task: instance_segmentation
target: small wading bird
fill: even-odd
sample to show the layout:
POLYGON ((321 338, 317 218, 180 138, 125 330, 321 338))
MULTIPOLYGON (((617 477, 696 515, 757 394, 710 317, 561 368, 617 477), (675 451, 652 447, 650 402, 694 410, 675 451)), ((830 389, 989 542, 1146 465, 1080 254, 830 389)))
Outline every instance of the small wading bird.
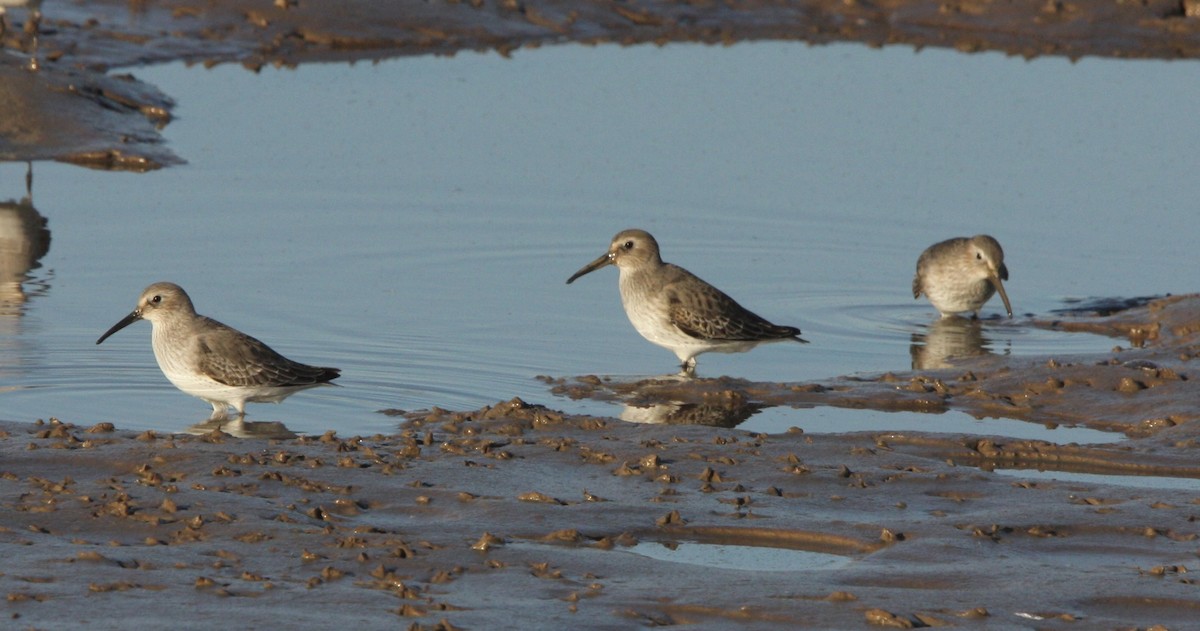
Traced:
POLYGON ((112 327, 97 340, 98 344, 135 321, 145 319, 152 323, 152 346, 158 365, 169 381, 182 391, 210 403, 213 408, 212 419, 226 418, 229 405, 236 410, 239 418, 243 416, 246 402, 279 402, 297 391, 325 384, 339 376, 339 369, 305 365, 285 358, 260 341, 212 319, 197 314, 187 293, 174 283, 161 282, 150 285, 141 293, 136 309, 112 327))
POLYGON ((914 299, 924 293, 944 318, 965 312, 972 312, 977 319, 981 308, 998 290, 1008 315, 1012 317, 1012 309, 1002 282, 1008 279, 1008 271, 1004 263, 1004 252, 997 240, 987 234, 949 239, 930 246, 919 257, 912 286, 914 299))
POLYGON ((681 376, 694 376, 697 355, 707 352, 735 353, 747 351, 761 343, 790 340, 805 343, 798 328, 773 324, 746 309, 724 293, 681 267, 662 261, 656 240, 648 232, 632 229, 620 232, 613 239, 607 253, 582 268, 567 280, 568 285, 580 277, 608 265, 616 265, 619 271, 619 287, 623 305, 630 322, 646 340, 673 351, 681 362, 681 376))

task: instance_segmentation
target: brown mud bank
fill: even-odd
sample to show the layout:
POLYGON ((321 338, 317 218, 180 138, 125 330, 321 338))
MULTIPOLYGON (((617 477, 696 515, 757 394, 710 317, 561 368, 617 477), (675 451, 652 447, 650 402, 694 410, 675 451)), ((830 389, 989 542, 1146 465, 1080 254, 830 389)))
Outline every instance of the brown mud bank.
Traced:
POLYGON ((755 629, 947 626, 954 628, 1188 628, 1200 613, 1200 588, 1190 573, 1200 562, 1200 465, 1197 461, 1197 394, 1191 362, 1200 354, 1200 295, 1162 299, 1106 316, 1074 316, 1036 325, 1106 333, 1128 341, 1101 357, 969 358, 954 368, 805 384, 766 384, 727 380, 617 382, 591 377, 547 380, 560 394, 653 404, 697 402, 714 407, 831 405, 889 410, 958 409, 1040 423, 1079 423, 1127 435, 1114 445, 1080 445, 922 432, 803 433, 803 408, 796 411, 798 430, 768 435, 697 423, 711 414, 680 415, 654 425, 567 414, 516 399, 471 412, 407 411, 395 435, 238 440, 219 430, 198 436, 172 436, 50 423, 5 425, 0 440, 0 536, 7 558, 0 580, 12 626, 40 628, 77 624, 206 627, 234 620, 243 628, 306 620, 338 625, 426 628, 623 628, 696 623, 755 629), (1063 481, 1021 472, 1036 469, 1106 474, 1063 481))
POLYGON ((39 13, 15 7, 5 16, 0 45, 0 105, 11 115, 0 118, 0 160, 57 159, 101 168, 147 170, 179 162, 163 145, 154 128, 169 121, 170 99, 128 77, 107 77, 109 70, 180 60, 195 63, 241 63, 254 70, 266 64, 287 65, 318 61, 376 60, 401 56, 495 50, 505 55, 518 48, 571 42, 623 44, 685 42, 724 44, 756 40, 795 40, 818 44, 846 41, 869 44, 951 47, 966 52, 993 50, 1029 57, 1044 55, 1187 59, 1200 56, 1200 14, 1196 0, 1152 0, 1144 2, 1079 2, 1024 0, 1005 2, 905 0, 812 0, 786 3, 750 0, 732 2, 525 0, 470 0, 427 2, 313 2, 305 0, 178 0, 151 2, 45 0, 39 13), (30 77, 20 77, 32 64, 39 69, 30 77))

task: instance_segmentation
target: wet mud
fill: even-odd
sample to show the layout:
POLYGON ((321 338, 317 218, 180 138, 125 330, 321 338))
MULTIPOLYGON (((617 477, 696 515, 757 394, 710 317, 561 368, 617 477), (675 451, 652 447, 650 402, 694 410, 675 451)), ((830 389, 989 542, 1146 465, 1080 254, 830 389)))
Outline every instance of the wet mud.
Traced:
POLYGON ((109 425, 7 424, 0 435, 0 535, 9 559, 0 574, 7 615, 14 626, 44 628, 81 623, 162 626, 186 609, 197 627, 237 618, 239 626, 262 627, 288 620, 432 629, 522 627, 611 629, 689 624, 761 629, 947 626, 954 628, 1189 628, 1200 610, 1200 589, 1191 575, 1197 563, 1200 495, 1193 360, 1200 351, 1200 296, 1181 295, 1095 316, 1084 311, 1031 325, 1112 334, 1115 348, 1104 356, 1025 358, 968 355, 957 368, 790 384, 719 379, 618 381, 601 377, 542 378, 556 395, 711 410, 704 414, 664 415, 657 424, 564 414, 547 405, 513 399, 477 410, 386 411, 400 423, 395 435, 293 437, 274 427, 212 427, 195 436, 127 432, 109 425), (1077 423, 1125 435, 1113 444, 1079 445, 975 435, 913 432, 803 433, 804 408, 826 405, 879 410, 960 410, 1039 423, 1077 423), (812 570, 760 571, 724 567, 702 551, 718 548, 748 557, 804 551, 841 561, 812 570), (736 418, 770 406, 796 407, 797 429, 775 434, 749 433, 715 420, 722 408, 736 418), (640 553, 644 544, 702 550, 687 561, 653 560, 640 553), (1036 470, 1095 474, 1084 481, 1021 475, 1036 470))
POLYGON ((155 89, 126 75, 110 76, 90 71, 67 69, 32 72, 26 66, 26 60, 0 55, 0 134, 0 161, 55 160, 108 170, 147 171, 182 162, 165 145, 159 130, 169 121, 173 101, 155 89))
POLYGON ((130 77, 109 75, 115 70, 173 61, 208 64, 239 63, 254 71, 266 65, 290 66, 306 62, 375 60, 404 56, 494 50, 506 55, 519 48, 568 43, 621 44, 688 42, 723 44, 766 39, 815 43, 858 42, 873 46, 895 45, 947 47, 966 52, 993 50, 1028 57, 1047 55, 1175 59, 1200 57, 1200 4, 1194 0, 1150 0, 1143 2, 1075 2, 1052 0, 1015 0, 1010 2, 905 0, 813 0, 784 3, 747 0, 732 2, 525 0, 455 0, 443 2, 342 2, 335 5, 301 0, 175 0, 152 2, 47 0, 31 3, 34 8, 12 7, 0 20, 0 106, 14 115, 0 119, 0 160, 58 159, 106 169, 147 170, 177 163, 182 159, 166 150, 156 130, 169 120, 170 98, 130 77))

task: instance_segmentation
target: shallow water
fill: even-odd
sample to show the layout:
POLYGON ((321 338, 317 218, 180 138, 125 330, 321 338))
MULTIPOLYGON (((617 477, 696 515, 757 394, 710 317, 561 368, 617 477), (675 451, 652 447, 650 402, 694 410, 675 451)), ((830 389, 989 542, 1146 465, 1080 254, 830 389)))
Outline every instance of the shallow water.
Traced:
POLYGON ((1110 485, 1124 487, 1166 489, 1175 489, 1193 491, 1200 489, 1200 480, 1192 478, 1143 475, 1128 475, 1072 472, 1068 471, 1043 470, 1028 468, 1017 469, 995 468, 990 471, 1018 479, 1027 480, 1053 481, 1069 484, 1089 486, 1094 485, 1110 485))
POLYGON ((1021 440, 1039 440, 1063 444, 1097 444, 1117 442, 1124 439, 1124 435, 1087 428, 1062 425, 1044 425, 1012 419, 994 418, 976 418, 963 412, 952 410, 943 413, 887 412, 873 410, 826 407, 793 409, 776 407, 764 410, 737 427, 743 430, 766 433, 780 433, 794 427, 811 434, 851 433, 864 431, 875 432, 912 432, 998 436, 1021 440))
POLYGON ((654 560, 722 569, 758 572, 794 572, 843 568, 854 560, 846 556, 810 551, 738 545, 711 544, 694 542, 666 544, 658 542, 641 542, 624 551, 654 560))
MULTIPOLYGON (((16 293, 8 282, 0 311, 0 418, 23 421, 54 416, 79 425, 111 420, 121 427, 181 431, 207 417, 208 405, 173 389, 154 364, 146 322, 131 327, 96 347, 96 337, 131 310, 143 286, 168 279, 186 287, 200 311, 258 337, 295 360, 343 368, 340 386, 298 393, 281 405, 251 404, 250 419, 281 422, 295 432, 374 433, 396 427, 378 408, 471 408, 516 396, 565 410, 618 414, 617 407, 552 398, 535 375, 657 375, 674 369, 675 357, 637 337, 620 310, 615 270, 602 270, 566 287, 565 278, 604 250, 615 231, 638 225, 656 234, 667 260, 687 267, 770 320, 800 326, 811 345, 776 344, 742 355, 701 355, 698 372, 783 382, 908 369, 936 314, 909 292, 913 266, 922 248, 946 237, 989 231, 1005 246, 1015 321, 986 320, 977 333, 986 352, 1025 355, 1105 351, 1118 341, 1032 329, 1021 314, 1045 314, 1069 298, 1189 292, 1200 257, 1194 247, 1194 202, 1200 190, 1191 165, 1200 130, 1180 116, 1179 105, 1200 98, 1193 65, 1103 60, 1022 60, 944 51, 759 43, 726 47, 544 47, 505 59, 492 55, 405 59, 372 65, 315 65, 253 74, 238 67, 152 67, 134 72, 178 99, 177 119, 164 132, 186 166, 140 175, 99 172, 54 163, 34 165, 33 207, 50 222, 51 246, 16 293)), ((23 197, 25 165, 0 164, 0 201, 23 197)))

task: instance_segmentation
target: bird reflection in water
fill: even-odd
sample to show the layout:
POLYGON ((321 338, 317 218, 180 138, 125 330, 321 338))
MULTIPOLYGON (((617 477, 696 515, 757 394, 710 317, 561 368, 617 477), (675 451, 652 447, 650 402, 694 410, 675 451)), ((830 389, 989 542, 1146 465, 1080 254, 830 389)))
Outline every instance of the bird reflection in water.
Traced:
MULTIPOLYGON (((49 251, 50 235, 46 219, 34 208, 32 198, 32 166, 27 164, 25 180, 25 195, 19 199, 0 199, 0 378, 12 370, 17 370, 30 354, 27 346, 34 343, 32 336, 22 335, 22 320, 29 298, 46 294, 49 288, 47 280, 34 278, 29 273, 40 266, 39 260, 49 251)), ((0 386, 0 391, 15 389, 21 386, 0 386)))
POLYGON ((28 163, 25 181, 25 195, 20 199, 0 200, 0 333, 16 333, 16 324, 24 310, 24 306, 31 295, 41 295, 47 288, 44 282, 36 283, 28 273, 40 266, 39 260, 48 252, 50 244, 50 232, 47 226, 47 220, 35 209, 32 199, 32 166, 28 163), (37 286, 27 293, 26 284, 37 286))
POLYGON ((925 333, 915 332, 911 337, 910 351, 913 370, 928 370, 952 368, 956 362, 966 359, 986 356, 992 354, 988 348, 992 341, 984 336, 981 320, 952 316, 931 321, 925 333))
POLYGON ((29 53, 28 70, 35 71, 39 69, 39 64, 37 56, 38 40, 42 19, 41 6, 43 0, 0 0, 0 44, 29 53), (13 28, 15 25, 8 11, 11 8, 25 7, 25 20, 20 30, 13 28))
POLYGON ((620 415, 621 420, 633 423, 699 425, 726 428, 732 428, 742 423, 766 406, 760 404, 738 401, 727 401, 720 404, 706 403, 690 403, 674 401, 665 403, 649 404, 642 406, 626 405, 620 415))
POLYGON ((188 427, 184 432, 194 435, 202 435, 209 434, 216 430, 237 438, 284 439, 291 439, 296 438, 297 434, 286 427, 282 422, 274 421, 247 421, 241 417, 214 418, 210 417, 203 421, 188 427))

